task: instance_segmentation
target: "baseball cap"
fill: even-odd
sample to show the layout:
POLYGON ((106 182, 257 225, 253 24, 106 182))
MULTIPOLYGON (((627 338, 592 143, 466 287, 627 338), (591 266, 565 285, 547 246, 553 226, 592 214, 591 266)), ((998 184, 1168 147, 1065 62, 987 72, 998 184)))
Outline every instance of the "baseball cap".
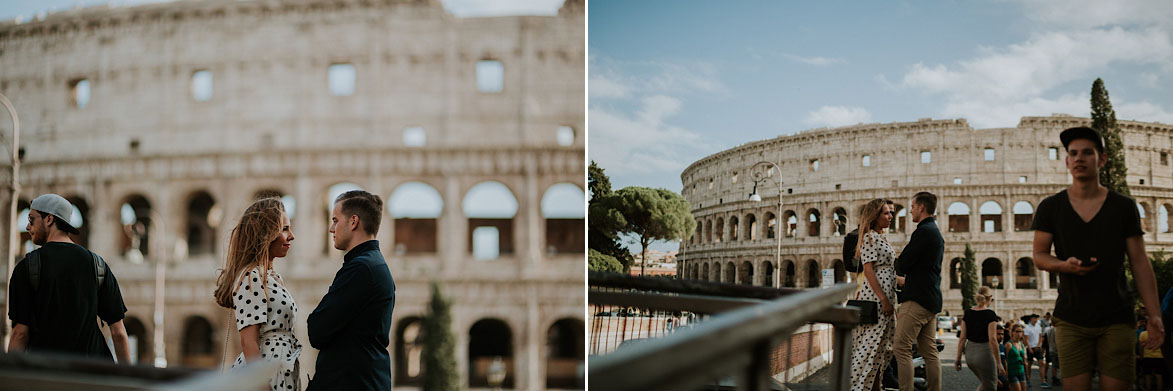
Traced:
POLYGON ((56 194, 49 193, 36 197, 31 203, 30 208, 39 212, 53 215, 63 223, 65 227, 65 231, 72 234, 79 234, 79 231, 69 223, 73 213, 73 205, 64 198, 56 194))
POLYGON ((1101 154, 1104 152, 1104 145, 1102 136, 1099 131, 1089 127, 1073 127, 1065 130, 1060 133, 1060 139, 1065 149, 1067 148, 1070 142, 1076 139, 1086 139, 1092 141, 1096 146, 1101 154))

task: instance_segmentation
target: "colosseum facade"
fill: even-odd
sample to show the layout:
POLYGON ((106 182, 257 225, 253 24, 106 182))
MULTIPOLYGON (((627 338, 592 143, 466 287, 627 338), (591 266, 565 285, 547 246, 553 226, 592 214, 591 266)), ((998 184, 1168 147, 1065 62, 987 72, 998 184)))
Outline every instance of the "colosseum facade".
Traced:
MULTIPOLYGON (((817 287, 823 283, 825 273, 838 283, 847 279, 842 260, 842 236, 857 225, 860 207, 870 199, 885 198, 896 201, 897 218, 887 236, 895 248, 902 249, 915 226, 906 209, 916 191, 930 191, 938 196, 937 216, 946 244, 942 270, 943 310, 955 315, 962 311, 958 266, 967 243, 975 249, 982 284, 994 286, 998 313, 1013 316, 1051 311, 1057 295, 1057 276, 1034 268, 1031 250, 1033 234, 1029 229, 1034 209, 1042 199, 1067 187, 1071 179, 1064 165, 1064 151, 1057 135, 1063 128, 1090 125, 1090 119, 1058 114, 1047 117, 1024 117, 1015 128, 973 129, 964 119, 934 120, 817 129, 746 144, 710 155, 694 163, 682 172, 683 192, 697 221, 696 234, 682 244, 680 267, 685 278, 780 287, 817 287), (757 177, 757 188, 761 201, 749 201, 757 177)), ((1148 252, 1173 248, 1168 212, 1173 211, 1173 172, 1169 156, 1173 151, 1173 124, 1120 121, 1126 152, 1129 186, 1143 217, 1148 252)))
MULTIPOLYGON (((301 308, 295 332, 306 347, 301 356, 302 374, 312 374, 317 351, 308 346, 304 320, 325 293, 344 254, 333 248, 327 231, 332 194, 358 187, 383 196, 387 209, 378 238, 398 287, 389 348, 396 388, 415 389, 420 382, 420 320, 426 315, 431 281, 439 281, 451 303, 457 362, 464 383, 472 389, 488 388, 486 374, 494 356, 504 357, 507 389, 580 389, 584 362, 584 106, 584 1, 567 0, 556 15, 459 18, 449 14, 438 0, 318 0, 258 1, 182 1, 124 7, 101 6, 54 13, 31 21, 0 22, 0 91, 13 101, 21 122, 19 211, 37 194, 52 192, 68 197, 79 209, 82 234, 73 239, 105 257, 121 286, 137 362, 213 368, 240 352, 230 313, 212 302, 214 280, 225 257, 227 236, 246 206, 259 195, 284 196, 296 236, 291 254, 276 264, 301 308)), ((13 129, 5 113, 0 126, 7 149, 13 129)), ((33 248, 22 231, 17 255, 33 248)), ((10 167, 4 167, 0 182, 11 183, 10 167)), ((13 194, 6 190, 0 198, 8 204, 13 194)))

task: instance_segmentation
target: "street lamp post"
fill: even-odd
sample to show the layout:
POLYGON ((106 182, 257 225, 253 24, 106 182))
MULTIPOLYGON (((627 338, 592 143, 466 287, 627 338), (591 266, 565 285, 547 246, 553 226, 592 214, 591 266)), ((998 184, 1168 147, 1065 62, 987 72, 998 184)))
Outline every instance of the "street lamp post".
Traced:
MULTIPOLYGON (((11 277, 15 264, 18 243, 17 224, 17 204, 20 191, 19 178, 19 141, 20 129, 18 116, 10 100, 0 92, 0 101, 5 107, 10 115, 13 126, 13 132, 11 158, 10 197, 9 211, 8 238, 7 265, 5 283, 11 281, 11 277)), ((7 336, 11 329, 11 320, 5 315, 5 327, 3 331, 3 341, 4 348, 7 352, 8 340, 7 336)), ((5 295, 5 310, 9 308, 10 304, 9 295, 5 295)))
POLYGON ((782 231, 781 233, 782 215, 782 188, 783 182, 772 174, 776 171, 780 174, 781 169, 778 164, 768 161, 761 161, 752 165, 751 170, 754 180, 754 188, 749 197, 749 201, 755 202, 759 202, 763 199, 757 191, 758 184, 768 178, 776 183, 778 189, 777 198, 777 213, 775 216, 775 232, 776 245, 775 270, 781 270, 780 254, 782 231))

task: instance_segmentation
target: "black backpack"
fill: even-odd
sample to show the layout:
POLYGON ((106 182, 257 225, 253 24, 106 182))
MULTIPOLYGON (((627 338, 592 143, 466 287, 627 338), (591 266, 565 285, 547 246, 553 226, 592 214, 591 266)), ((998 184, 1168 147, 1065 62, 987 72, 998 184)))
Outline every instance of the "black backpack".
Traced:
POLYGON ((862 264, 856 255, 856 247, 858 242, 859 234, 858 228, 848 233, 844 238, 843 251, 843 255, 844 265, 847 272, 858 273, 862 271, 862 264))
MULTIPOLYGON (((25 259, 21 262, 28 262, 28 269, 31 286, 34 292, 38 289, 41 263, 39 251, 33 251, 26 254, 25 259)), ((91 256, 93 260, 95 268, 95 273, 99 289, 102 285, 108 268, 104 260, 94 252, 90 251, 91 256)))

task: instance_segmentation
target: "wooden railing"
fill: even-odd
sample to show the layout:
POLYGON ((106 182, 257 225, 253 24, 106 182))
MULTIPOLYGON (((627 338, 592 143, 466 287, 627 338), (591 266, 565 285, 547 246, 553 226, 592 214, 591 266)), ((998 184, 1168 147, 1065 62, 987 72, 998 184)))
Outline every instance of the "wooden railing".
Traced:
POLYGON ((663 278, 644 278, 615 274, 591 272, 589 278, 588 303, 593 306, 614 306, 631 307, 655 311, 712 314, 709 318, 690 328, 683 329, 605 354, 592 356, 589 362, 588 381, 590 389, 609 390, 695 390, 732 375, 736 379, 737 389, 761 391, 770 389, 771 376, 770 354, 777 345, 809 322, 833 324, 830 386, 832 390, 846 390, 850 387, 851 330, 858 324, 859 314, 857 308, 840 306, 855 289, 854 284, 842 284, 820 289, 782 289, 663 278))

